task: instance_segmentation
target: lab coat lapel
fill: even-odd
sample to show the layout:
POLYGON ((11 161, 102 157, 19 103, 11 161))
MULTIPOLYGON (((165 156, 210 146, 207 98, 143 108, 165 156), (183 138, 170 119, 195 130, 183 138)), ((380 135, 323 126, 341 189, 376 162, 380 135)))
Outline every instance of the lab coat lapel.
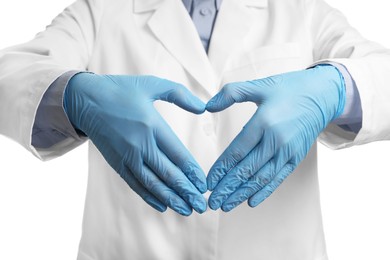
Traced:
POLYGON ((199 84, 211 95, 216 91, 217 87, 215 74, 200 40, 199 35, 187 11, 181 1, 177 0, 135 0, 135 12, 143 12, 155 10, 151 16, 147 23, 152 32, 170 53, 199 84))
POLYGON ((248 33, 254 24, 253 17, 254 13, 259 15, 266 10, 268 6, 268 0, 224 0, 220 8, 215 24, 210 44, 208 55, 217 77, 220 80, 226 64, 231 54, 235 52, 240 47, 248 33))

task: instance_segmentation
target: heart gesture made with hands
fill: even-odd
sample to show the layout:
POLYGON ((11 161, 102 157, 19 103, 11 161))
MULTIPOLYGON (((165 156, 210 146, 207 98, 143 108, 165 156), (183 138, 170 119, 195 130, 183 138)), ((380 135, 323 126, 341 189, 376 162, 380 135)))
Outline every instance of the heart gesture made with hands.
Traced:
POLYGON ((207 203, 202 194, 208 190, 212 191, 208 201, 209 207, 214 210, 221 209, 226 212, 233 209, 246 200, 251 207, 257 206, 276 190, 286 177, 291 174, 305 157, 318 136, 328 124, 343 112, 345 101, 345 84, 341 73, 333 66, 324 64, 305 70, 282 74, 266 78, 243 82, 230 83, 224 86, 221 91, 205 104, 181 85, 167 80, 151 76, 98 75, 90 73, 79 73, 72 77, 65 91, 64 100, 64 109, 74 127, 86 134, 99 150, 110 165, 126 182, 139 195, 151 206, 162 213, 168 207, 180 214, 187 216, 191 214, 193 209, 199 213, 206 211, 207 203), (241 131, 220 156, 211 168, 207 177, 199 165, 153 106, 155 100, 161 100, 173 103, 183 109, 196 114, 200 114, 206 111, 214 113, 222 111, 235 103, 250 102, 257 104, 257 110, 241 131))

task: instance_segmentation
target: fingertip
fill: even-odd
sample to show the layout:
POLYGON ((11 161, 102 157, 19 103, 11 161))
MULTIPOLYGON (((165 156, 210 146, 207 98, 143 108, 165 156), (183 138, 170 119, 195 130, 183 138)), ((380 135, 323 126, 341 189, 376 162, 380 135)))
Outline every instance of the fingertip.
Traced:
POLYGON ((257 206, 265 200, 265 197, 260 197, 262 198, 255 198, 257 199, 250 198, 248 201, 248 205, 252 208, 256 207, 257 206))
POLYGON ((191 112, 195 114, 201 114, 205 112, 206 110, 206 104, 198 98, 194 96, 192 96, 191 105, 192 110, 191 112))
POLYGON ((212 113, 218 112, 221 110, 218 107, 218 103, 215 98, 215 97, 213 98, 208 102, 207 103, 205 106, 205 110, 212 113))
POLYGON ((222 208, 222 211, 226 213, 231 211, 234 207, 229 204, 227 205, 222 205, 221 210, 222 208))
POLYGON ((199 191, 203 194, 207 192, 208 190, 207 184, 205 183, 201 183, 198 188, 199 191))
POLYGON ((223 170, 218 167, 212 167, 209 172, 207 176, 207 183, 208 189, 209 191, 213 191, 217 185, 224 175, 225 175, 223 170))
POLYGON ((193 111, 191 112, 197 115, 203 114, 206 110, 205 108, 198 108, 193 111))
POLYGON ((180 215, 188 217, 189 216, 192 214, 192 209, 185 209, 187 210, 178 211, 178 212, 180 215))
POLYGON ((206 105, 201 101, 193 100, 189 100, 191 101, 176 102, 175 104, 187 111, 198 115, 203 114, 206 110, 206 105))
POLYGON ((158 207, 154 207, 155 209, 162 213, 164 213, 167 209, 167 207, 166 206, 158 205, 156 206, 158 207))
POLYGON ((236 83, 231 83, 225 84, 219 92, 212 98, 209 101, 206 105, 206 110, 210 112, 219 112, 228 108, 235 103, 240 102, 242 102, 246 100, 246 96, 242 91, 238 91, 240 90, 240 86, 239 82, 234 82, 236 83))
POLYGON ((222 206, 225 202, 227 198, 228 197, 226 191, 223 189, 226 187, 219 187, 213 192, 212 192, 209 198, 209 204, 213 206, 214 209, 222 208, 222 206))
POLYGON ((215 185, 209 176, 207 178, 207 188, 209 191, 213 191, 215 187, 215 185))
POLYGON ((166 211, 167 210, 167 206, 164 205, 160 202, 152 200, 153 201, 148 201, 148 204, 156 210, 162 213, 166 211))
POLYGON ((196 166, 198 164, 194 163, 187 163, 186 169, 185 167, 183 170, 184 174, 187 175, 188 178, 194 185, 202 194, 206 192, 207 190, 207 186, 205 173, 203 171, 200 167, 196 166))
POLYGON ((187 88, 183 85, 177 83, 174 88, 170 90, 160 94, 156 97, 156 99, 160 99, 169 102, 173 103, 178 106, 185 110, 195 114, 201 114, 205 112, 206 108, 206 104, 196 96, 187 88))
POLYGON ((207 186, 207 180, 205 174, 202 170, 199 170, 198 174, 199 178, 197 185, 198 190, 203 194, 204 193, 208 191, 207 186))
POLYGON ((228 199, 231 201, 226 201, 221 207, 221 209, 225 212, 229 212, 239 206, 243 201, 241 198, 234 197, 234 195, 228 199))
POLYGON ((210 208, 211 209, 215 211, 216 210, 220 208, 220 206, 214 199, 210 198, 209 199, 208 204, 210 208))
POLYGON ((202 201, 198 203, 197 202, 197 207, 194 207, 194 209, 197 213, 201 214, 205 212, 207 209, 207 204, 206 200, 202 197, 202 201))

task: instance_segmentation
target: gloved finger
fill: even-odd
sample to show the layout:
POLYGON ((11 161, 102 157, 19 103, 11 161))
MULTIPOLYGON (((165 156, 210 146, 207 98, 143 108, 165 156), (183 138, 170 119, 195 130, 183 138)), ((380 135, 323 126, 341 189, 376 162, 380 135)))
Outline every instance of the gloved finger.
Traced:
MULTIPOLYGON (((230 195, 234 192, 251 177, 255 174, 272 158, 275 158, 272 160, 274 167, 269 171, 277 173, 293 156, 295 158, 300 157, 299 149, 300 145, 286 133, 287 129, 282 125, 272 125, 266 129, 259 144, 244 158, 231 169, 228 172, 214 189, 209 199, 210 208, 215 209, 219 208, 230 195)), ((255 121, 267 128, 267 120, 264 113, 269 114, 269 110, 262 110, 260 107, 256 115, 257 120, 255 121)))
POLYGON ((174 191, 170 188, 145 164, 143 162, 141 155, 136 153, 131 153, 126 159, 126 165, 132 173, 134 173, 135 178, 143 185, 145 189, 151 193, 162 203, 178 213, 185 216, 189 216, 192 212, 192 208, 174 191))
POLYGON ((228 212, 235 208, 243 202, 247 200, 257 192, 266 186, 274 177, 274 163, 272 159, 259 171, 251 178, 238 189, 222 204, 221 208, 224 212, 228 212))
POLYGON ((166 80, 163 81, 166 83, 160 85, 155 94, 154 99, 159 100, 166 101, 172 103, 187 111, 197 114, 202 114, 205 110, 205 103, 195 96, 184 86, 178 83, 173 82, 166 80))
POLYGON ((135 178, 133 174, 130 170, 126 168, 125 172, 120 173, 120 175, 133 191, 137 193, 142 199, 152 207, 157 210, 157 211, 162 212, 166 211, 167 207, 167 206, 157 199, 154 195, 144 188, 142 184, 135 178))
POLYGON ((209 204, 210 208, 215 210, 219 208, 232 194, 249 180, 253 176, 259 174, 259 170, 265 167, 267 169, 271 166, 269 161, 274 155, 274 146, 273 142, 267 139, 265 135, 260 143, 244 158, 231 169, 222 179, 214 189, 209 198, 209 204))
POLYGON ((191 215, 192 209, 178 194, 166 185, 163 181, 158 178, 155 174, 148 166, 144 164, 144 174, 141 178, 140 182, 144 185, 144 187, 157 197, 159 200, 173 210, 182 215, 187 216, 191 215))
POLYGON ((248 155, 257 144, 261 141, 264 131, 262 127, 258 123, 257 117, 258 109, 255 114, 248 122, 239 134, 235 138, 216 161, 211 168, 207 177, 207 181, 208 189, 212 191, 227 173, 244 158, 248 155))
POLYGON ((248 201, 248 205, 251 207, 255 207, 258 205, 271 195, 280 185, 287 177, 289 175, 295 170, 296 166, 295 164, 291 163, 287 163, 280 171, 270 183, 269 183, 256 193, 252 196, 250 197, 248 201))
POLYGON ((158 131, 156 134, 156 140, 158 148, 168 157, 170 161, 174 163, 187 177, 192 183, 201 193, 205 193, 207 191, 206 176, 202 169, 193 157, 192 155, 179 139, 168 125, 162 120, 158 131))
POLYGON ((249 82, 236 82, 234 83, 229 83, 223 86, 219 93, 210 99, 206 105, 206 110, 210 112, 219 112, 226 109, 235 103, 239 103, 247 101, 255 101, 254 97, 256 96, 254 92, 256 90, 256 86, 255 86, 249 82))
POLYGON ((207 204, 205 199, 203 196, 181 170, 168 159, 166 155, 161 152, 157 146, 151 146, 145 154, 144 161, 149 167, 162 181, 185 201, 195 210, 199 213, 205 212, 207 208, 207 204))
POLYGON ((281 170, 284 166, 276 162, 275 157, 266 163, 260 170, 245 183, 240 186, 222 205, 221 207, 223 211, 228 212, 230 211, 249 198, 270 183, 281 170))

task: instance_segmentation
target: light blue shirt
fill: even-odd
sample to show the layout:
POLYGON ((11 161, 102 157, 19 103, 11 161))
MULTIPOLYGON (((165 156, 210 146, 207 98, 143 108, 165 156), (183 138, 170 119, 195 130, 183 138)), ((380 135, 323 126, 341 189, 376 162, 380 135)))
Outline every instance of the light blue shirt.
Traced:
MULTIPOLYGON (((63 93, 66 86, 71 77, 79 71, 71 71, 64 74, 55 81, 48 89, 44 95, 38 108, 33 128, 32 141, 32 145, 37 148, 47 148, 69 137, 78 138, 79 135, 70 123, 62 107, 63 93)), ((200 39, 207 53, 214 25, 222 0, 181 0, 191 17, 199 34, 200 39)), ((343 74, 346 84, 346 93, 347 99, 344 113, 337 119, 334 122, 344 129, 350 131, 357 133, 361 128, 362 120, 361 104, 359 94, 355 84, 351 76, 345 67, 339 64, 329 63, 337 68, 343 74)))
POLYGON ((216 17, 221 4, 223 0, 182 0, 183 3, 191 17, 199 34, 202 43, 206 51, 208 51, 209 44, 216 17))

